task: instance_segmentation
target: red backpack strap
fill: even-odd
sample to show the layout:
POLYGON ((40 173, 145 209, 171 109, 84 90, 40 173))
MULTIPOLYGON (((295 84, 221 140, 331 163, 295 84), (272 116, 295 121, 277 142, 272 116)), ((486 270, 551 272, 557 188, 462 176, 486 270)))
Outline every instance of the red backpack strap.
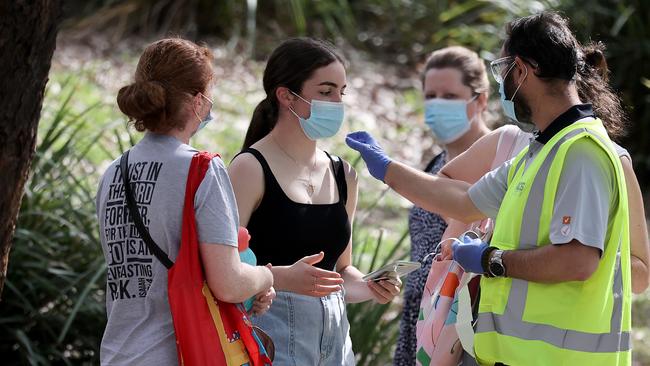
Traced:
POLYGON ((186 191, 186 203, 189 195, 190 196, 191 194, 192 200, 198 188, 205 176, 207 170, 211 161, 215 157, 220 157, 220 155, 216 153, 198 152, 193 157, 189 168, 186 191))
POLYGON ((183 213, 181 245, 174 265, 168 272, 168 296, 173 320, 176 339, 179 364, 219 366, 225 365, 225 354, 220 346, 221 342, 214 325, 209 324, 212 318, 208 304, 201 290, 205 281, 202 264, 200 258, 194 211, 194 200, 195 194, 205 175, 213 155, 205 153, 197 153, 191 160, 187 175, 183 213))
MULTIPOLYGON (((270 365, 271 361, 268 357, 265 352, 261 352, 260 348, 253 334, 252 324, 245 311, 236 304, 226 303, 216 299, 219 307, 223 324, 229 328, 237 330, 249 356, 252 366, 257 366, 270 365)), ((194 217, 193 213, 194 208, 193 204, 195 195, 198 188, 203 180, 211 162, 214 157, 220 157, 219 154, 204 152, 199 152, 193 156, 189 171, 186 190, 185 205, 184 210, 191 210, 192 212, 184 212, 184 217, 194 217), (192 216, 186 215, 192 214, 192 216)))

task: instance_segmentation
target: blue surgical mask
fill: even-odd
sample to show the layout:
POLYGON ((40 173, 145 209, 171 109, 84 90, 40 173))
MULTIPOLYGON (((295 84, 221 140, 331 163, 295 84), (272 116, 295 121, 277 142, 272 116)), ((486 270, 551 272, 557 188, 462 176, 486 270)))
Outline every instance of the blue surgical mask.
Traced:
MULTIPOLYGON (((197 131, 201 130, 202 129, 209 123, 214 120, 214 118, 212 114, 213 101, 212 100, 201 93, 200 94, 201 96, 209 102, 210 102, 210 110, 209 110, 207 115, 202 119, 198 127, 197 131)), ((197 118, 200 118, 196 112, 197 111, 194 111, 197 118)))
MULTIPOLYGON (((507 117, 517 122, 521 122, 516 118, 514 99, 517 93, 523 82, 523 80, 517 87, 510 100, 506 100, 505 89, 504 84, 505 86, 505 81, 508 75, 515 65, 514 61, 512 65, 508 70, 503 78, 503 80, 500 84, 499 89, 501 104, 505 114, 507 117)), ((527 76, 527 68, 525 68, 525 72, 524 81, 527 76)))
POLYGON ((199 130, 203 129, 206 125, 214 120, 211 109, 208 113, 208 114, 201 122, 198 128, 198 130, 199 130))
POLYGON ((297 115, 293 109, 289 108, 292 113, 299 119, 300 125, 306 136, 312 140, 315 140, 332 137, 340 130, 344 117, 344 106, 342 102, 333 102, 318 100, 313 100, 310 102, 293 92, 292 93, 311 106, 310 118, 305 119, 297 115))
POLYGON ((467 116, 467 105, 476 99, 477 95, 468 101, 462 100, 453 100, 436 98, 425 101, 425 122, 439 141, 444 144, 450 143, 457 140, 469 130, 471 126, 471 121, 467 116))

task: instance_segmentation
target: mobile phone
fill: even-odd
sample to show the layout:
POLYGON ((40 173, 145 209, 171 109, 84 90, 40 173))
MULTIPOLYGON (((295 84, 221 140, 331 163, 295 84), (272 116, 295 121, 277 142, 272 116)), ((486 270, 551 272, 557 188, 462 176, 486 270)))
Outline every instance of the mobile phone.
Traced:
POLYGON ((421 263, 417 262, 414 262, 398 260, 387 264, 376 270, 362 277, 363 281, 376 281, 388 279, 395 276, 389 276, 390 272, 396 273, 398 277, 401 277, 421 268, 421 263))

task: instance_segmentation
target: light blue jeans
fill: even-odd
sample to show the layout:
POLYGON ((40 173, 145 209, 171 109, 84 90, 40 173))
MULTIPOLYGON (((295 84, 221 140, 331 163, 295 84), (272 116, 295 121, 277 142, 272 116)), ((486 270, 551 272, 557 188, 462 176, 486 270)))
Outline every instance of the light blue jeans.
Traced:
POLYGON ((253 318, 253 323, 261 328, 270 335, 274 342, 275 352, 274 366, 345 366, 356 365, 349 334, 349 324, 345 307, 344 296, 342 292, 337 292, 321 298, 306 296, 293 293, 280 291, 276 296, 269 311, 261 316, 253 318))

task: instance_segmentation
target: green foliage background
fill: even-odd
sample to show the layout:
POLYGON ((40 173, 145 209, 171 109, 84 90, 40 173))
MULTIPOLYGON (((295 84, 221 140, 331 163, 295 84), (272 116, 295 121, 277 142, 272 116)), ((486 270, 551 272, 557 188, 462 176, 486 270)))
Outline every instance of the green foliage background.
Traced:
MULTIPOLYGON (((472 48, 489 60, 498 52, 505 22, 515 17, 550 8, 565 12, 581 40, 601 40, 607 44, 613 85, 623 96, 630 115, 631 133, 624 144, 631 152, 644 189, 650 178, 649 134, 650 106, 650 2, 643 0, 554 0, 538 1, 477 0, 455 1, 429 0, 316 0, 221 1, 201 0, 69 0, 65 2, 67 18, 61 38, 82 40, 100 37, 116 47, 106 47, 103 54, 62 60, 52 71, 39 130, 39 143, 19 216, 0 313, 0 357, 3 365, 98 364, 98 347, 105 322, 104 297, 105 266, 99 243, 93 200, 98 177, 105 165, 140 137, 130 133, 115 106, 115 91, 102 86, 102 76, 115 67, 124 66, 124 82, 130 78, 143 42, 167 34, 179 34, 195 40, 208 39, 224 53, 215 64, 230 63, 241 79, 225 79, 218 85, 220 118, 234 123, 211 128, 192 142, 203 149, 217 146, 227 162, 239 149, 246 124, 256 103, 261 99, 261 73, 264 59, 284 36, 305 35, 327 38, 343 49, 355 74, 379 80, 359 84, 356 100, 383 122, 382 135, 397 152, 416 138, 429 141, 428 134, 399 118, 417 119, 421 104, 417 81, 417 67, 431 50, 456 43, 472 48), (396 117, 385 116, 375 96, 385 83, 400 110, 396 117), (384 75, 396 74, 395 80, 384 75)), ((354 263, 363 270, 374 268, 390 260, 407 256, 409 248, 405 220, 407 204, 365 175, 357 157, 338 142, 327 147, 354 163, 363 176, 354 235, 354 263)), ((356 304, 348 306, 354 349, 360 365, 390 365, 399 322, 400 301, 388 305, 356 304)), ((650 303, 647 293, 635 299, 635 358, 639 364, 650 364, 647 339, 650 303)), ((348 121, 353 129, 369 127, 367 118, 353 106, 348 121)))
POLYGON ((604 41, 608 47, 607 57, 612 73, 612 84, 622 96, 629 112, 631 127, 629 136, 624 142, 634 157, 635 168, 644 188, 650 180, 650 145, 644 143, 650 136, 650 55, 650 2, 643 0, 369 0, 363 1, 341 0, 268 0, 264 1, 166 0, 67 0, 66 9, 71 27, 81 33, 108 32, 114 40, 133 35, 180 34, 194 39, 210 35, 226 41, 233 47, 238 47, 252 57, 263 60, 281 39, 287 36, 305 35, 326 38, 340 45, 346 45, 365 52, 375 61, 403 65, 406 72, 422 61, 430 51, 453 44, 467 46, 479 52, 487 59, 492 59, 499 49, 505 22, 517 16, 523 16, 547 9, 558 10, 570 18, 572 27, 581 41, 604 41))

